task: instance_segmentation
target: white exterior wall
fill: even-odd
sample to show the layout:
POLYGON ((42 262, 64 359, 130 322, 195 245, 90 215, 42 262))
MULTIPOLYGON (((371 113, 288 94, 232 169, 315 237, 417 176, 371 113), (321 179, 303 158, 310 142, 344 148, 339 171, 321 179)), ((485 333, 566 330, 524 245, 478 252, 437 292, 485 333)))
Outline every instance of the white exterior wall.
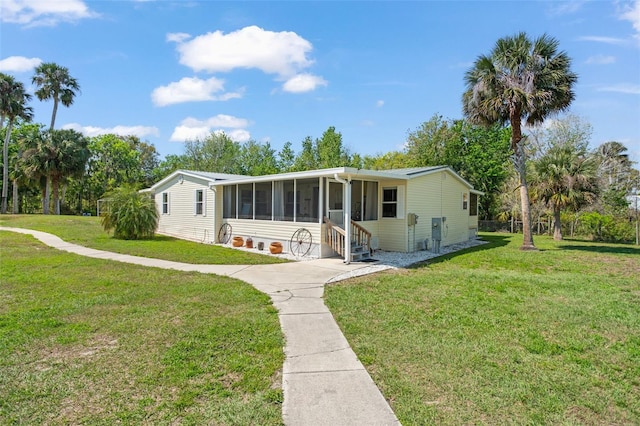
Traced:
POLYGON ((427 240, 428 248, 432 248, 432 218, 447 217, 443 224, 441 246, 449 245, 469 240, 469 227, 470 223, 469 208, 463 210, 463 197, 465 193, 469 201, 469 188, 450 173, 443 171, 442 172, 430 174, 412 179, 408 181, 407 213, 414 213, 419 215, 418 223, 415 227, 415 245, 412 228, 410 232, 409 247, 413 250, 419 248, 421 242, 427 240))
MULTIPOLYGON (((403 180, 381 180, 378 185, 379 192, 378 195, 378 218, 377 235, 372 232, 372 236, 379 236, 379 248, 388 251, 407 252, 407 238, 408 232, 406 223, 406 216, 407 210, 406 206, 407 194, 407 181, 403 180), (383 188, 398 187, 398 218, 386 218, 382 217, 383 188)), ((364 226, 368 229, 367 222, 364 222, 364 226)))
POLYGON ((189 176, 183 176, 184 181, 180 184, 177 176, 157 189, 154 196, 159 215, 158 233, 173 236, 184 239, 208 243, 212 243, 216 241, 219 224, 216 220, 216 201, 215 192, 209 188, 205 182, 189 176), (205 197, 205 215, 195 215, 195 190, 202 190, 205 197), (165 192, 169 194, 169 214, 162 214, 162 199, 165 192))
POLYGON ((298 229, 303 228, 307 229, 312 235, 312 247, 307 255, 321 257, 320 246, 323 241, 322 227, 320 223, 275 221, 267 220, 233 219, 223 219, 223 223, 228 223, 232 228, 232 237, 239 236, 244 238, 251 237, 253 240, 253 246, 257 248, 257 243, 261 241, 265 243, 265 251, 271 242, 282 242, 284 252, 289 252, 291 238, 298 229))

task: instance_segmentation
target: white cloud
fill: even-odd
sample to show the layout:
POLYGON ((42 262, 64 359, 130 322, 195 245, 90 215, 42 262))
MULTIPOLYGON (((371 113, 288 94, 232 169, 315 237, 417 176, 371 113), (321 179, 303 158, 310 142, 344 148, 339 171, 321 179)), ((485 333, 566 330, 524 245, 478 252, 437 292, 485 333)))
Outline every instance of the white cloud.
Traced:
POLYGON ((285 92, 296 93, 300 93, 307 92, 315 90, 319 86, 327 86, 328 83, 321 77, 308 74, 299 74, 292 77, 286 81, 283 85, 283 89, 285 92))
POLYGON ((582 36, 584 37, 579 37, 578 40, 583 41, 590 41, 602 43, 609 44, 619 45, 628 43, 628 41, 624 39, 610 37, 596 36, 582 36))
POLYGON ((227 72, 237 68, 249 69, 254 68, 259 69, 266 73, 287 77, 295 74, 299 71, 308 67, 314 62, 306 56, 312 49, 311 43, 293 32, 274 32, 265 30, 256 26, 250 26, 227 34, 219 31, 198 36, 186 42, 180 42, 177 49, 180 54, 180 63, 189 67, 196 71, 221 72, 227 72))
POLYGON ((2 0, 0 3, 0 20, 4 22, 13 23, 29 26, 54 26, 61 22, 74 22, 86 18, 90 18, 98 16, 95 12, 91 11, 83 0, 2 0))
POLYGON ((599 91, 610 92, 614 92, 626 94, 633 94, 640 95, 640 85, 636 84, 628 83, 623 83, 619 84, 607 86, 604 86, 597 89, 599 91))
POLYGON ((166 41, 171 42, 182 43, 187 40, 191 38, 191 35, 187 33, 168 33, 166 37, 166 41))
POLYGON ((611 64, 616 62, 616 58, 614 56, 596 55, 588 58, 586 61, 587 64, 611 64))
POLYGON ((220 114, 204 120, 199 120, 193 117, 189 117, 183 120, 174 130, 170 138, 171 141, 183 142, 185 141, 203 139, 213 132, 223 132, 233 140, 237 142, 244 142, 250 139, 250 133, 244 128, 250 125, 249 120, 228 115, 220 114))
POLYGON ((640 43, 640 0, 636 0, 630 5, 626 5, 623 9, 619 15, 620 19, 630 21, 632 25, 636 32, 635 37, 640 43))
POLYGON ((582 7, 585 2, 584 0, 571 0, 569 1, 564 1, 556 3, 553 3, 549 9, 549 13, 552 15, 559 16, 573 14, 579 11, 582 7))
POLYGON ((223 93, 219 95, 214 94, 224 90, 224 80, 213 77, 206 80, 203 80, 196 77, 191 78, 185 77, 179 81, 171 83, 169 85, 159 87, 153 90, 151 97, 155 106, 164 106, 179 103, 198 101, 225 101, 234 98, 238 98, 242 97, 242 89, 238 92, 223 93))
POLYGON ((381 107, 384 106, 384 102, 385 103, 384 100, 378 100, 376 103, 376 107, 381 108, 381 107))
POLYGON ((136 136, 140 138, 144 138, 148 136, 159 136, 158 128, 147 126, 126 126, 118 125, 110 128, 106 128, 91 126, 83 126, 77 123, 69 123, 61 127, 64 129, 72 129, 77 131, 88 137, 92 137, 107 134, 114 134, 122 136, 136 136))
POLYGON ((22 72, 31 71, 43 62, 40 58, 28 58, 20 56, 13 56, 0 60, 0 71, 13 72, 22 72))

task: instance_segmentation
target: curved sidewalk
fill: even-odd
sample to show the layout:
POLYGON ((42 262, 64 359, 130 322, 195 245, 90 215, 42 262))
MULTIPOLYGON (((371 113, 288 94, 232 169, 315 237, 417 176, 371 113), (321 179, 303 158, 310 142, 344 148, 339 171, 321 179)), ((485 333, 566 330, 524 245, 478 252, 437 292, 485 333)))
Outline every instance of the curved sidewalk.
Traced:
POLYGON ((324 302, 323 297, 325 283, 337 276, 367 267, 366 263, 345 265, 341 259, 329 259, 266 265, 199 265, 133 256, 93 249, 66 242, 54 235, 38 231, 19 228, 0 227, 0 231, 9 231, 32 235, 45 244, 58 249, 84 256, 160 268, 209 273, 233 277, 252 284, 255 288, 269 295, 278 311, 280 323, 285 337, 285 360, 283 368, 283 420, 286 425, 398 425, 399 421, 351 348, 324 302))

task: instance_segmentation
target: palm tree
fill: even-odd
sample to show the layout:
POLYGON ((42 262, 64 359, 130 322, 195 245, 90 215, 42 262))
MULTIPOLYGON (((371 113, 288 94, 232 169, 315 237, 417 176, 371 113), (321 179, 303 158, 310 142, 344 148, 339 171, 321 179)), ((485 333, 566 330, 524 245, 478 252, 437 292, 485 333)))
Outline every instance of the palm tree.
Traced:
POLYGON ((586 145, 578 146, 571 143, 565 143, 551 147, 534 165, 535 173, 533 181, 535 185, 533 190, 534 198, 542 201, 552 210, 554 219, 554 240, 562 240, 561 215, 561 210, 569 206, 577 209, 582 205, 590 202, 594 199, 597 186, 596 176, 596 164, 593 157, 587 155, 586 145))
MULTIPOLYGON (((44 100, 53 99, 54 104, 49 131, 53 131, 59 103, 67 107, 72 105, 76 94, 80 89, 79 85, 76 79, 70 76, 68 68, 60 66, 54 63, 41 63, 35 70, 35 74, 31 82, 39 88, 35 93, 39 100, 44 100)), ((49 214, 49 192, 51 180, 48 175, 44 192, 43 203, 43 214, 49 214)))
POLYGON ((87 139, 81 134, 73 130, 54 130, 30 141, 27 149, 23 155, 27 174, 33 179, 40 179, 44 177, 51 182, 55 214, 60 214, 60 206, 59 191, 60 185, 69 177, 81 175, 84 171, 90 153, 87 139))
POLYGON ((31 99, 31 95, 25 92, 23 83, 15 81, 13 77, 0 73, 0 131, 6 118, 8 120, 3 147, 3 172, 2 189, 1 212, 3 214, 7 213, 7 208, 9 177, 8 173, 9 167, 9 144, 11 137, 12 128, 15 120, 19 118, 26 121, 30 121, 33 117, 33 111, 31 107, 26 106, 27 102, 31 99))
POLYGON ((550 115, 567 109, 574 98, 572 87, 577 80, 577 75, 570 70, 571 59, 563 52, 558 52, 558 41, 546 34, 532 41, 528 37, 524 32, 511 37, 499 39, 489 56, 479 56, 472 67, 465 75, 466 90, 463 95, 463 110, 466 117, 474 124, 490 125, 496 123, 511 124, 511 148, 513 152, 513 162, 519 177, 522 209, 524 238, 521 249, 536 249, 533 242, 529 194, 526 177, 526 164, 522 124, 523 120, 527 125, 540 124, 550 115))
POLYGON ((35 74, 31 81, 38 89, 35 93, 40 101, 52 99, 54 103, 50 127, 53 131, 59 103, 67 107, 73 104, 75 96, 80 89, 79 85, 76 79, 70 76, 68 68, 60 66, 54 63, 41 63, 35 70, 35 74))

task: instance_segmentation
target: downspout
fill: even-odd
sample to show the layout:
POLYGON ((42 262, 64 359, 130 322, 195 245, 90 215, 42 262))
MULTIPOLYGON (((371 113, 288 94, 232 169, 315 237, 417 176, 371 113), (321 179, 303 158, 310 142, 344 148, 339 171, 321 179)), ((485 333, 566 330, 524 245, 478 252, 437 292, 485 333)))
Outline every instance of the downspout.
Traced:
POLYGON ((351 180, 350 175, 347 180, 339 178, 337 173, 334 174, 334 179, 338 182, 342 183, 345 188, 344 194, 344 216, 345 238, 345 256, 344 263, 350 264, 351 252, 351 231, 350 227, 351 207, 351 180))

